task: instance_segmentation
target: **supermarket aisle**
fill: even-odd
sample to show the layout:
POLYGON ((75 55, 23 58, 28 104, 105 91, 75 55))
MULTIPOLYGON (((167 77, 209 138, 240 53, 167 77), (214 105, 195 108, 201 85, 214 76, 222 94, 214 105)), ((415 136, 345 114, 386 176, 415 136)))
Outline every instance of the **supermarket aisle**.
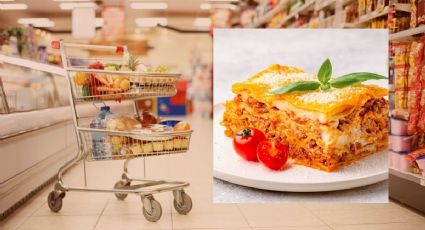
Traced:
MULTIPOLYGON (((187 191, 192 197, 194 204, 192 212, 186 216, 178 215, 172 208, 172 195, 168 193, 156 195, 156 199, 162 204, 163 214, 161 220, 156 223, 151 223, 145 220, 142 214, 142 206, 139 197, 130 194, 125 201, 119 201, 111 194, 89 193, 68 193, 64 199, 64 205, 60 213, 52 213, 47 206, 46 198, 51 186, 41 192, 22 208, 0 224, 0 229, 44 229, 94 229, 98 230, 115 229, 262 229, 334 229, 343 230, 366 229, 403 229, 416 230, 425 229, 425 217, 393 203, 385 204, 304 205, 290 204, 269 204, 265 205, 247 204, 212 204, 212 121, 190 118, 190 122, 195 131, 191 145, 191 150, 188 154, 150 158, 147 161, 148 176, 155 178, 167 178, 191 181, 191 186, 187 191)), ((118 161, 88 163, 88 183, 93 186, 112 185, 119 179, 122 163, 118 161)), ((73 185, 83 185, 82 163, 66 173, 65 181, 73 185)), ((130 173, 137 175, 142 175, 142 160, 136 160, 130 167, 130 173)))

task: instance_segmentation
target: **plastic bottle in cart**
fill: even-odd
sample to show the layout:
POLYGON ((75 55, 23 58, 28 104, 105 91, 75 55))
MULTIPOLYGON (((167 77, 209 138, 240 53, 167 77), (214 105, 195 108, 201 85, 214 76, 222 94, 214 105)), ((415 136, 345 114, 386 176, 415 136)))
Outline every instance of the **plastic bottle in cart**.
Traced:
POLYGON ((112 115, 112 112, 110 112, 110 107, 108 106, 102 106, 100 110, 100 112, 97 116, 97 117, 101 122, 102 128, 106 128, 106 118, 108 115, 112 115))
MULTIPOLYGON (((95 159, 99 159, 103 158, 104 136, 105 138, 104 134, 96 132, 93 132, 92 135, 92 140, 93 156, 95 159)), ((90 128, 99 129, 101 129, 102 128, 101 121, 97 116, 90 124, 90 128)))
MULTIPOLYGON (((110 158, 112 154, 111 150, 111 146, 107 146, 111 144, 110 143, 105 141, 105 137, 107 137, 102 133, 93 133, 93 154, 95 158, 99 159, 103 159, 110 158)), ((106 128, 106 118, 107 116, 112 114, 110 111, 110 107, 108 106, 105 106, 101 107, 100 112, 92 122, 91 121, 90 127, 92 128, 101 129, 106 128)))
MULTIPOLYGON (((106 128, 106 124, 107 118, 108 116, 114 114, 110 111, 110 107, 108 106, 103 106, 102 108, 101 106, 100 112, 98 115, 98 117, 101 121, 102 128, 106 128)), ((105 159, 110 159, 112 156, 112 145, 111 143, 107 141, 104 141, 103 144, 103 148, 102 157, 105 159)), ((103 139, 105 140, 105 138, 103 139)))

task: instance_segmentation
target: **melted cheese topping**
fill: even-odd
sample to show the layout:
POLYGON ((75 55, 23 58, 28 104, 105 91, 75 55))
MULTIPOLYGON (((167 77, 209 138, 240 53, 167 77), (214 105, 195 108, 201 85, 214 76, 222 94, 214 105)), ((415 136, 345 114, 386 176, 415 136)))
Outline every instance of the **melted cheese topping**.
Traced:
POLYGON ((241 83, 235 83, 232 87, 232 91, 236 94, 245 93, 259 101, 263 102, 271 106, 275 106, 281 110, 288 107, 300 109, 306 110, 307 114, 299 114, 302 115, 317 118, 323 122, 332 118, 348 115, 355 109, 362 105, 370 98, 380 98, 388 95, 388 90, 375 85, 367 85, 359 84, 340 89, 333 88, 326 92, 319 90, 304 92, 296 92, 287 94, 277 95, 269 93, 274 88, 300 81, 317 80, 316 75, 307 74, 302 70, 295 67, 273 65, 241 83))

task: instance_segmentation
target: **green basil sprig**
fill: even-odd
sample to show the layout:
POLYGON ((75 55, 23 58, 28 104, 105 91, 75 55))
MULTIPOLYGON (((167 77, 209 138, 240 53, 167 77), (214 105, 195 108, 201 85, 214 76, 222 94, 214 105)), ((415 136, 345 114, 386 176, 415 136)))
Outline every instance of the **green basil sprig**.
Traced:
POLYGON ((381 79, 388 79, 381 75, 373 73, 365 72, 359 72, 347 74, 331 80, 332 70, 332 65, 329 59, 326 59, 322 64, 318 72, 317 76, 319 81, 301 81, 290 84, 271 90, 270 93, 275 94, 284 94, 289 93, 315 90, 319 88, 323 91, 328 91, 331 87, 338 88, 342 88, 357 84, 372 79, 376 80, 381 79))
POLYGON ((296 91, 306 91, 315 90, 319 88, 320 87, 320 83, 315 81, 299 81, 301 82, 296 82, 285 87, 280 87, 276 89, 271 91, 271 93, 276 94, 281 94, 290 93, 296 91))

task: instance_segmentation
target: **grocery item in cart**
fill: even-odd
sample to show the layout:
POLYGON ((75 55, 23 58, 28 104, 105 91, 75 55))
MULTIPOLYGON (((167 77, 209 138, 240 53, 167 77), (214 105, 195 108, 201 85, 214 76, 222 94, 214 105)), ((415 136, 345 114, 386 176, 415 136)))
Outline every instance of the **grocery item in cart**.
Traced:
POLYGON ((140 117, 140 121, 142 125, 143 126, 155 124, 159 123, 158 122, 157 118, 149 111, 146 110, 142 112, 142 116, 140 117))
POLYGON ((130 131, 135 129, 142 128, 142 127, 139 121, 130 115, 122 114, 117 114, 119 115, 112 116, 108 116, 106 122, 106 129, 110 130, 125 131, 130 131))

